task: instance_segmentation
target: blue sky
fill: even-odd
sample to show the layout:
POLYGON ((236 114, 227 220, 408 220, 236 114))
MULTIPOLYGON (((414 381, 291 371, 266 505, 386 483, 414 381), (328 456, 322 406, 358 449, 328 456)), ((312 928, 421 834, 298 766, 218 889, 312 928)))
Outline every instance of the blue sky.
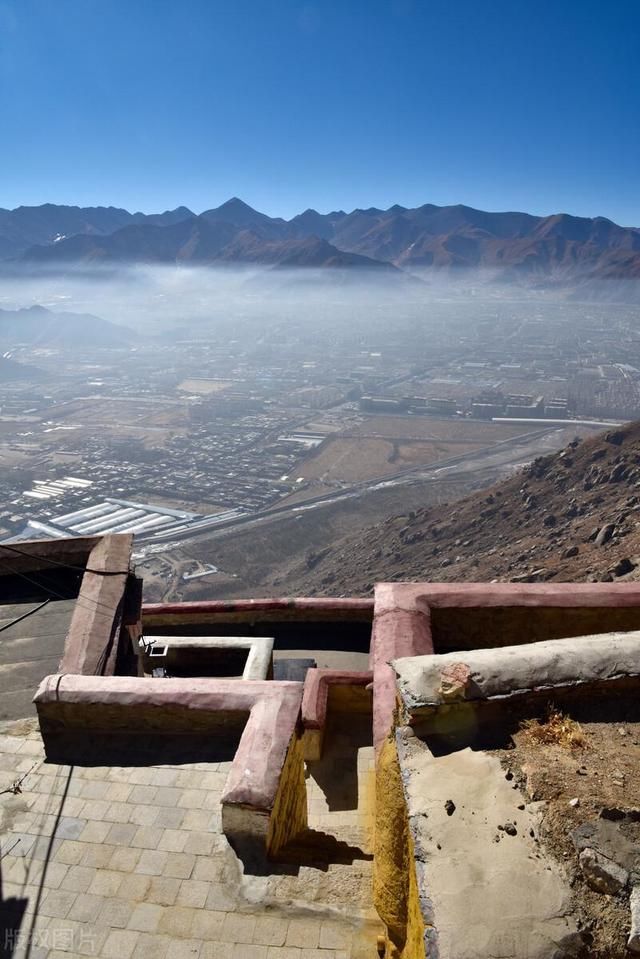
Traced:
POLYGON ((236 194, 268 214, 290 216, 310 206, 325 212, 337 208, 462 202, 486 209, 521 209, 544 214, 561 210, 582 215, 606 215, 622 223, 640 225, 640 0, 217 0, 0 0, 0 207, 49 202, 116 205, 149 212, 184 204, 199 212, 236 194))

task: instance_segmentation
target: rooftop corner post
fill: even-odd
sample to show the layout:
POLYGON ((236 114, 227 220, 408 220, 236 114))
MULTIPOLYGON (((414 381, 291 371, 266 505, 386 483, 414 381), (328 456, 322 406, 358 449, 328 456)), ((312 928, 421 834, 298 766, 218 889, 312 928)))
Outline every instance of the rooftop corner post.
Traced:
POLYGON ((371 641, 370 664, 374 679, 373 724, 374 745, 378 753, 393 728, 397 696, 394 670, 391 665, 392 660, 405 656, 429 655, 434 652, 429 604, 420 596, 410 595, 405 598, 396 584, 378 584, 375 588, 374 618, 371 641))
POLYGON ((115 675, 119 656, 129 657, 131 640, 135 641, 140 633, 141 590, 139 581, 134 578, 131 571, 132 534, 112 534, 90 541, 91 547, 86 560, 86 565, 59 668, 60 673, 91 675, 115 675))

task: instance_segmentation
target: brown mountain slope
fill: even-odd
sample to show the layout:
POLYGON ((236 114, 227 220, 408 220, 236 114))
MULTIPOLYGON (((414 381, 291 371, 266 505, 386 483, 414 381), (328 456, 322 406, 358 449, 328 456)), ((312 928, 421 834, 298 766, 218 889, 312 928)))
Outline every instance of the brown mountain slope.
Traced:
POLYGON ((82 264, 146 263, 215 264, 257 264, 287 267, 323 267, 374 270, 389 276, 401 277, 401 271, 390 263, 377 260, 358 253, 346 252, 317 237, 275 238, 259 224, 252 228, 242 228, 206 213, 163 227, 147 223, 128 225, 108 235, 78 234, 51 245, 31 247, 23 256, 23 262, 51 266, 73 263, 82 264))
POLYGON ((337 541, 332 549, 306 558, 306 564, 291 572, 298 592, 338 595, 368 593, 376 581, 411 580, 454 581, 573 581, 617 579, 621 577, 640 578, 640 422, 580 442, 576 440, 562 452, 538 459, 507 481, 451 505, 429 508, 398 516, 366 531, 337 541))
POLYGON ((76 234, 91 235, 109 234, 127 225, 144 223, 166 226, 194 216, 192 212, 183 206, 163 213, 147 215, 113 207, 83 207, 49 204, 37 206, 22 206, 12 210, 0 209, 0 255, 14 256, 27 249, 34 244, 51 244, 58 238, 71 236, 76 234))
POLYGON ((483 271, 483 277, 506 282, 570 288, 589 298, 637 302, 640 298, 640 229, 620 226, 603 217, 590 218, 559 214, 543 217, 517 212, 489 212, 462 205, 439 207, 429 203, 413 209, 395 205, 386 210, 373 208, 323 214, 311 209, 288 221, 256 211, 236 197, 195 217, 186 207, 151 216, 101 208, 93 210, 51 206, 0 212, 0 259, 18 255, 18 261, 52 267, 71 264, 136 262, 251 263, 345 267, 364 266, 381 270, 380 263, 420 275, 442 270, 451 277, 470 269, 483 271), (36 245, 24 248, 29 236, 34 236, 36 245), (14 232, 17 222, 23 232, 14 232))

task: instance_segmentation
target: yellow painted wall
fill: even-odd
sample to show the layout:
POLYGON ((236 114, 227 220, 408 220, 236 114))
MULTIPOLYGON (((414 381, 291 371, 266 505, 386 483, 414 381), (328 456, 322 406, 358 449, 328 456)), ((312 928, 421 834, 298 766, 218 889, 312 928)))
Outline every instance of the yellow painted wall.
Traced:
POLYGON ((295 733, 291 740, 279 782, 278 790, 272 811, 267 839, 267 854, 275 858, 285 845, 307 829, 307 798, 301 738, 295 733))
POLYGON ((376 766, 376 793, 374 863, 374 904, 387 929, 385 959, 425 959, 424 938, 425 927, 420 908, 412 842, 408 826, 407 812, 395 740, 390 737, 384 743, 378 755, 376 766))

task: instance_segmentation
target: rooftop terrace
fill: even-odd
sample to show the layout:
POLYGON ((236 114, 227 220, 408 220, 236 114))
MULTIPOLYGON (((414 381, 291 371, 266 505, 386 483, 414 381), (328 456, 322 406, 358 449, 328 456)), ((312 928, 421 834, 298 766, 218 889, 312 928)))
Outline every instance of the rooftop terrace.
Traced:
POLYGON ((629 857, 634 846, 640 726, 640 588, 636 585, 380 584, 370 600, 275 599, 142 606, 140 585, 129 569, 131 537, 114 535, 99 539, 20 544, 18 553, 4 554, 6 606, 0 644, 3 719, 0 743, 0 955, 16 957, 207 957, 239 959, 422 959, 622 957, 633 938, 633 895, 640 876, 629 857), (587 745, 579 756, 560 745, 532 747, 521 723, 545 723, 550 702, 574 719, 587 745), (585 827, 600 867, 609 855, 624 875, 603 905, 584 868, 585 827), (627 852, 604 855, 598 822, 617 809, 627 852), (590 782, 586 793, 568 774, 582 762, 590 782), (540 772, 566 770, 555 794, 540 772))

